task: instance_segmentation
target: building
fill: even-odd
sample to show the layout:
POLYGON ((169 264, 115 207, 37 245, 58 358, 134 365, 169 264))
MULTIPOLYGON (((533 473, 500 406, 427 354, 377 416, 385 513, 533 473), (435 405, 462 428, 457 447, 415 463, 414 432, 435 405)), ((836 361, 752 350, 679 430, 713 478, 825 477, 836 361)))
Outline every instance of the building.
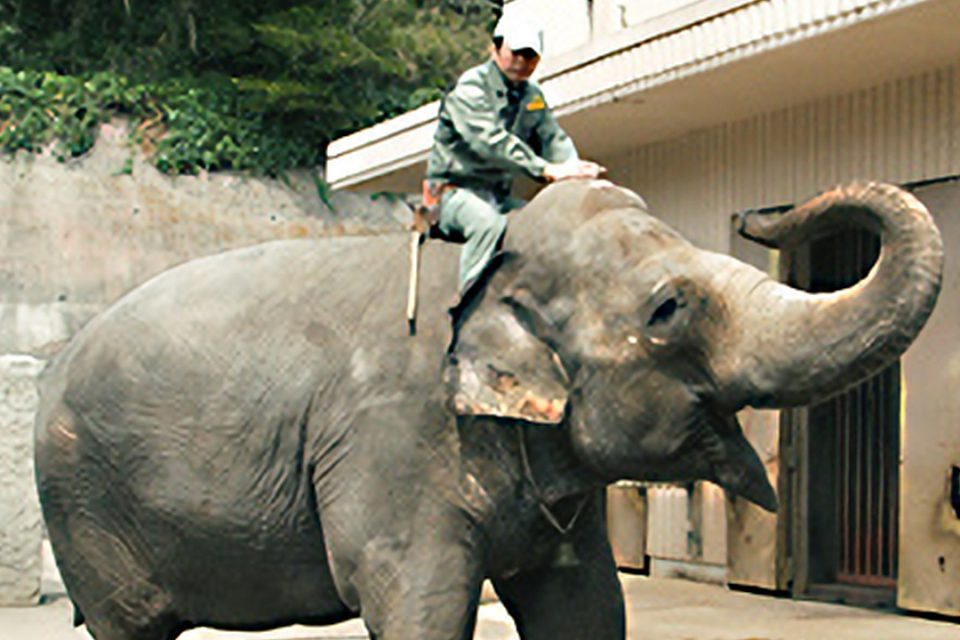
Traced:
MULTIPOLYGON (((766 462, 783 507, 775 517, 725 495, 713 485, 619 488, 612 493, 612 517, 624 563, 640 563, 645 549, 653 574, 677 573, 809 597, 892 603, 911 610, 960 615, 960 396, 960 331, 953 320, 960 311, 960 269, 951 252, 960 242, 960 3, 949 0, 517 0, 542 16, 547 30, 547 55, 538 77, 564 128, 575 138, 582 154, 608 166, 612 179, 641 193, 657 214, 699 246, 736 255, 804 286, 834 288, 868 270, 876 253, 874 238, 852 234, 824 241, 794 255, 775 255, 735 238, 730 215, 743 209, 784 208, 836 183, 864 177, 908 186, 926 203, 940 223, 947 249, 946 278, 938 307, 923 333, 900 363, 842 397, 816 407, 787 412, 745 411, 740 421, 766 462)), ((438 106, 436 102, 333 142, 326 173, 334 188, 416 191, 424 168, 438 106)))

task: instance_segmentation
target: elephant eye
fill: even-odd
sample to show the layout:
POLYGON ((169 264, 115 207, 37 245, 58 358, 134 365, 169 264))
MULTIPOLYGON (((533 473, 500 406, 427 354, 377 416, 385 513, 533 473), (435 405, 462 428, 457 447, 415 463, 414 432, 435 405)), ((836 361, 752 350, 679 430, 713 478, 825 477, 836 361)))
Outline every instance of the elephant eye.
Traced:
POLYGON ((658 285, 645 304, 640 317, 647 317, 643 331, 647 345, 656 349, 684 344, 688 336, 687 332, 691 321, 691 294, 695 292, 695 286, 683 277, 675 277, 658 285))
POLYGON ((674 298, 670 298, 659 305, 651 316, 647 324, 651 327, 667 322, 674 314, 678 307, 678 301, 674 298))

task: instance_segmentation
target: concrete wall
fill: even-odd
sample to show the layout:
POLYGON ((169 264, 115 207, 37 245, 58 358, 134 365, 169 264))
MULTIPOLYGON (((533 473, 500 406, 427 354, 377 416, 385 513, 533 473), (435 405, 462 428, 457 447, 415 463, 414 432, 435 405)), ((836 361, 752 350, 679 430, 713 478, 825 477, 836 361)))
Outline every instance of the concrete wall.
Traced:
POLYGON ((217 174, 174 178, 160 173, 145 161, 138 149, 130 149, 122 122, 103 126, 94 151, 82 158, 62 165, 50 156, 23 155, 0 157, 0 353, 28 353, 47 356, 94 314, 133 287, 170 266, 198 256, 275 239, 320 235, 395 232, 403 230, 407 214, 401 205, 381 197, 375 201, 362 194, 336 194, 332 211, 321 201, 311 175, 299 172, 286 181, 253 178, 235 174, 217 174), (131 176, 120 171, 129 159, 134 163, 131 176))
POLYGON ((901 444, 901 483, 898 606, 960 616, 960 482, 953 470, 960 467, 960 330, 956 319, 960 318, 960 257, 956 254, 960 243, 960 182, 949 182, 920 188, 916 193, 932 212, 943 234, 945 249, 945 270, 941 297, 926 327, 903 359, 903 394, 901 444))
POLYGON ((606 508, 608 535, 617 567, 633 570, 641 570, 645 568, 646 544, 647 505, 646 490, 635 483, 621 482, 607 487, 606 498, 606 508))
POLYGON ((37 396, 34 381, 42 367, 42 361, 26 356, 0 356, 0 606, 23 606, 37 603, 40 595, 41 573, 41 515, 34 482, 33 461, 33 422, 37 404, 37 396))

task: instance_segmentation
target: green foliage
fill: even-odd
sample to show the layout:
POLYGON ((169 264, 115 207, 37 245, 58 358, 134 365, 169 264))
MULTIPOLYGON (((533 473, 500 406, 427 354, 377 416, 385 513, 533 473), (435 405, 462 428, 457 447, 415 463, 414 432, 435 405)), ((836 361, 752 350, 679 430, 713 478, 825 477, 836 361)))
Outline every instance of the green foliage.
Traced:
POLYGON ((241 93, 231 86, 216 87, 206 86, 187 87, 174 83, 153 88, 160 121, 154 130, 146 129, 145 136, 153 136, 156 147, 154 158, 157 167, 168 173, 194 173, 199 170, 237 169, 276 175, 289 168, 301 166, 315 166, 322 161, 324 148, 322 143, 324 132, 309 122, 298 121, 286 122, 274 112, 267 112, 247 103, 241 93))
POLYGON ((76 157, 90 149, 98 125, 118 113, 134 119, 137 140, 150 150, 159 169, 172 173, 192 173, 202 169, 240 169, 277 175, 288 168, 320 164, 329 139, 434 100, 463 70, 485 56, 489 30, 499 3, 491 0, 211 0, 104 0, 0 0, 0 87, 0 151, 39 150, 53 145, 60 158, 76 157))
POLYGON ((61 76, 51 72, 14 71, 10 68, 0 67, 0 149, 11 152, 21 149, 38 152, 54 140, 57 144, 57 153, 60 158, 80 156, 93 145, 95 126, 109 119, 114 112, 138 101, 140 97, 136 90, 130 90, 123 79, 111 74, 99 73, 83 78, 61 76))
POLYGON ((20 149, 38 152, 50 146, 60 160, 77 157, 88 151, 94 143, 97 126, 117 114, 126 114, 139 124, 134 133, 135 139, 153 152, 153 159, 158 168, 169 173, 195 173, 199 170, 238 169, 274 175, 294 166, 315 166, 322 158, 323 147, 314 142, 321 134, 314 130, 290 127, 264 113, 242 107, 239 93, 231 87, 187 87, 172 81, 162 85, 132 85, 123 77, 104 72, 83 76, 63 76, 50 72, 16 71, 0 66, 0 150, 13 153, 20 149))

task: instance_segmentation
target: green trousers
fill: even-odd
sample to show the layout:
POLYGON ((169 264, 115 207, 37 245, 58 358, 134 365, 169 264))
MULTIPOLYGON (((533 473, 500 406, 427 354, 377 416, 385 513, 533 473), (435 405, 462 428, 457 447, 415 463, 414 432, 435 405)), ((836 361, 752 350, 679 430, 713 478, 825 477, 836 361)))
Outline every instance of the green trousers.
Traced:
POLYGON ((495 252, 506 227, 506 213, 523 206, 524 201, 508 197, 499 199, 494 193, 459 187, 445 192, 441 201, 440 215, 438 223, 441 231, 449 237, 461 238, 465 241, 460 255, 459 276, 460 290, 464 289, 466 285, 479 276, 495 252))

